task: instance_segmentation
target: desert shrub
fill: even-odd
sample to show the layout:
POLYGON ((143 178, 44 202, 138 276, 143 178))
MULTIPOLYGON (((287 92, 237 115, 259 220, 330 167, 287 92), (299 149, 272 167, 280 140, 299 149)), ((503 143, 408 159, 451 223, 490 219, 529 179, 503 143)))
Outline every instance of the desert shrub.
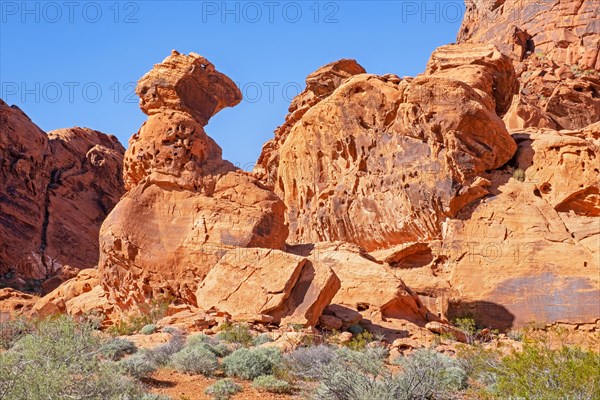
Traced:
POLYGON ((513 178, 521 182, 524 182, 526 177, 526 175, 525 170, 524 170, 520 168, 516 168, 513 172, 513 178))
POLYGON ((206 343, 213 344, 219 341, 207 335, 202 333, 199 334, 196 334, 187 338, 186 343, 187 346, 192 346, 206 343))
POLYGON ((168 297, 159 297, 161 298, 153 299, 149 304, 145 305, 145 310, 140 310, 131 314, 124 319, 119 321, 108 329, 109 333, 116 336, 130 335, 139 331, 148 325, 152 325, 165 316, 166 316, 168 306, 172 300, 168 297))
POLYGON ((167 396, 158 394, 145 393, 140 399, 141 400, 171 400, 171 398, 167 396))
POLYGON ((477 332, 477 328, 476 323, 474 319, 469 317, 459 317, 454 320, 454 325, 465 333, 467 341, 467 343, 472 344, 474 343, 476 338, 477 332))
POLYGON ((359 351, 365 349, 368 343, 374 341, 374 335, 366 330, 355 335, 350 341, 344 345, 351 349, 359 351))
POLYGON ((358 335, 364 333, 365 331, 363 327, 357 324, 348 327, 348 331, 352 333, 354 335, 358 335))
POLYGON ((399 398, 406 399, 445 399, 452 398, 455 393, 466 388, 467 378, 467 374, 459 361, 430 349, 423 349, 413 352, 409 357, 400 357, 394 360, 394 364, 401 366, 402 371, 395 379, 399 398))
POLYGON ((342 347, 336 351, 336 359, 338 363, 347 365, 350 368, 356 369, 361 372, 373 375, 378 375, 384 368, 386 355, 380 348, 367 348, 361 351, 353 350, 346 347, 342 347))
POLYGON ((148 315, 142 314, 135 314, 127 317, 127 319, 121 320, 117 322, 113 325, 108 328, 107 332, 114 336, 122 336, 131 335, 137 332, 144 326, 151 323, 151 320, 148 315))
POLYGON ((30 400, 55 399, 107 399, 140 398, 142 393, 139 386, 119 373, 112 362, 102 362, 97 355, 102 341, 97 333, 89 323, 79 324, 67 317, 62 317, 40 321, 32 332, 20 338, 9 351, 0 354, 0 399, 26 399, 30 400))
POLYGON ((512 340, 517 341, 523 341, 524 337, 524 336, 523 332, 516 330, 511 330, 507 333, 507 337, 512 340))
POLYGON ((172 336, 169 342, 151 349, 147 349, 142 351, 145 358, 151 361, 154 365, 159 366, 165 366, 171 361, 171 357, 176 353, 180 351, 184 346, 185 340, 183 336, 177 333, 172 336))
POLYGON ((327 370, 325 374, 320 380, 320 384, 315 391, 313 395, 313 400, 369 400, 373 399, 382 400, 397 400, 397 387, 396 383, 389 373, 383 370, 376 374, 371 374, 363 371, 363 369, 351 364, 341 363, 334 363, 331 368, 327 370))
POLYGON ((102 356, 108 360, 117 361, 124 357, 125 355, 129 355, 134 353, 138 350, 134 343, 128 340, 120 338, 115 338, 108 341, 101 346, 99 351, 102 356))
POLYGON ((234 343, 238 343, 244 346, 252 346, 254 338, 247 324, 233 324, 229 322, 221 324, 220 331, 217 336, 218 339, 234 343))
POLYGON ((176 370, 185 373, 194 375, 199 374, 206 376, 212 375, 218 367, 218 360, 216 355, 210 350, 206 344, 203 345, 189 346, 173 355, 172 360, 172 364, 176 370))
POLYGON ((272 375, 264 375, 258 377, 253 380, 252 386, 260 391, 264 391, 274 393, 291 393, 293 388, 286 380, 279 379, 272 375))
POLYGON ((143 352, 139 352, 123 360, 119 361, 118 365, 122 372, 127 375, 137 379, 142 379, 146 378, 156 370, 157 366, 151 359, 147 358, 143 352))
POLYGON ((496 386, 497 379, 497 375, 496 371, 500 364, 501 358, 501 354, 496 350, 488 349, 477 343, 473 345, 463 345, 458 348, 457 356, 462 368, 467 374, 471 378, 479 384, 477 385, 491 388, 496 386))
POLYGON ((23 336, 31 332, 33 328, 31 324, 24 319, 16 319, 3 322, 0 322, 0 349, 9 349, 17 341, 23 336))
POLYGON ((223 343, 219 340, 213 337, 203 334, 198 334, 188 338, 186 343, 188 347, 201 347, 211 352, 218 357, 224 357, 232 352, 231 345, 227 345, 223 343))
POLYGON ((385 359, 388 351, 380 346, 366 348, 361 351, 353 350, 345 346, 335 351, 334 357, 325 368, 321 368, 322 374, 318 379, 320 383, 314 394, 315 400, 366 400, 370 399, 387 400, 397 399, 399 383, 389 372, 385 365, 385 359))
POLYGON ((206 388, 205 391, 206 394, 212 397, 216 400, 227 400, 233 395, 241 391, 242 387, 234 382, 230 379, 222 379, 211 385, 206 388))
POLYGON ((149 335, 155 333, 157 330, 157 326, 154 324, 147 324, 140 329, 140 333, 145 335, 149 335))
POLYGON ((501 398, 548 399, 600 399, 600 382, 599 378, 600 364, 600 355, 593 352, 584 351, 578 348, 565 346, 560 349, 552 349, 544 344, 536 343, 525 343, 523 351, 516 352, 504 358, 495 369, 497 376, 497 383, 490 391, 501 398))
POLYGON ((263 344, 272 342, 274 341, 269 335, 265 334, 261 334, 254 337, 253 341, 253 345, 255 346, 259 346, 263 344))
POLYGON ((262 375, 271 375, 283 364, 283 358, 280 351, 275 348, 242 348, 235 351, 223 359, 223 366, 225 371, 228 376, 233 376, 249 380, 254 379, 262 375))
POLYGON ((317 345, 319 346, 301 347, 290 353, 285 355, 285 364, 292 374, 297 378, 307 380, 316 380, 323 376, 325 372, 336 359, 336 352, 332 347, 325 345, 317 345))

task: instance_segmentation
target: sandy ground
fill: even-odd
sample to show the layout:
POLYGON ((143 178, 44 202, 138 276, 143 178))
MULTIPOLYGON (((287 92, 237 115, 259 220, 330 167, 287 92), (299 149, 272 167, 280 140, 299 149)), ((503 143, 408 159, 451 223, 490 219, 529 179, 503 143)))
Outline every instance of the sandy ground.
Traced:
MULTIPOLYGON (((150 379, 145 382, 150 387, 152 393, 170 396, 174 400, 212 400, 212 398, 204 393, 205 388, 217 381, 217 378, 207 378, 200 375, 193 376, 179 373, 170 369, 162 369, 155 372, 150 379)), ((290 395, 276 394, 265 392, 260 392, 252 387, 250 382, 235 380, 243 387, 243 391, 233 396, 231 400, 297 400, 302 398, 301 394, 290 395)))

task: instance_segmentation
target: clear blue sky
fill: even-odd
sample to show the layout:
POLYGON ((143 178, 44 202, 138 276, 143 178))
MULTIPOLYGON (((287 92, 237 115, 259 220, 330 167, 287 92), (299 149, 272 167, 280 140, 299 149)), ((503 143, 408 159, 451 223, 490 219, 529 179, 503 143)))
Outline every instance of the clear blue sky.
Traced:
POLYGON ((18 105, 45 131, 64 127, 84 126, 116 135, 126 147, 130 136, 138 130, 145 117, 138 107, 132 84, 175 49, 185 53, 196 52, 206 57, 240 86, 246 99, 237 107, 223 110, 212 119, 206 130, 224 149, 224 157, 246 169, 252 168, 263 143, 273 137, 273 130, 283 122, 291 98, 303 88, 305 77, 320 66, 342 58, 354 58, 370 73, 380 74, 415 75, 422 72, 431 52, 438 46, 454 42, 464 11, 463 0, 417 1, 222 1, 16 1, 0 0, 0 95, 7 103, 18 105))

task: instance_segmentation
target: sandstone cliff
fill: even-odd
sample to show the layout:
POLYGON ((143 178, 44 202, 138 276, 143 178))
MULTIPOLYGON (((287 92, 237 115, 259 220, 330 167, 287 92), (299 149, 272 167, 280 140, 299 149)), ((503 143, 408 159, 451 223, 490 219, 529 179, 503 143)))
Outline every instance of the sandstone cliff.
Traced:
POLYGON ((101 223, 123 193, 123 184, 121 179, 123 148, 114 136, 83 128, 61 129, 47 134, 39 128, 20 110, 0 101, 0 285, 37 290, 45 290, 40 285, 43 281, 58 275, 61 279, 70 277, 75 273, 68 270, 95 267, 99 256, 97 237, 101 223))

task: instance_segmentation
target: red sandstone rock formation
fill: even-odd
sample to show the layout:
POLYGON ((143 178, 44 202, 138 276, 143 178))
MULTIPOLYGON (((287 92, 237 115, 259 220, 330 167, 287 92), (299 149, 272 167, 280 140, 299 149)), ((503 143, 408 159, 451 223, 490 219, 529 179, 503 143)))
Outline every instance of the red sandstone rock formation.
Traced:
POLYGON ((487 43, 496 45, 505 54, 513 58, 520 83, 520 91, 505 119, 509 130, 530 127, 545 127, 557 129, 578 129, 600 120, 600 21, 597 0, 558 0, 536 1, 508 0, 468 0, 465 18, 458 35, 458 43, 487 43))
MULTIPOLYGON (((308 109, 291 127, 285 126, 276 132, 276 139, 264 148, 256 170, 268 185, 276 176, 275 191, 286 203, 291 243, 344 240, 372 250, 410 241, 431 239, 440 235, 443 221, 469 203, 487 194, 487 182, 480 177, 485 170, 498 168, 511 158, 516 147, 495 111, 507 109, 516 83, 510 61, 491 46, 463 45, 460 58, 456 60, 444 58, 441 50, 433 56, 426 75, 404 80, 392 76, 356 75, 341 82, 328 96, 308 109)), ((310 76, 314 80, 322 69, 310 76)))
POLYGON ((504 328, 535 322, 551 324, 557 322, 594 324, 599 319, 598 300, 600 293, 600 256, 598 244, 600 237, 600 187, 598 166, 600 125, 596 124, 579 131, 526 130, 514 135, 519 144, 514 168, 525 172, 514 177, 510 170, 494 171, 490 176, 492 195, 458 214, 459 219, 449 221, 442 241, 431 243, 429 252, 420 254, 421 264, 416 264, 399 256, 395 258, 394 269, 397 275, 421 295, 424 302, 432 311, 451 318, 460 315, 472 315, 487 325, 504 328))
POLYGON ((237 169, 221 158, 221 149, 204 131, 203 127, 211 116, 224 107, 236 105, 241 99, 241 93, 230 79, 217 71, 209 61, 196 54, 184 55, 174 52, 141 79, 136 89, 141 98, 140 107, 150 116, 138 133, 131 138, 124 162, 124 178, 128 191, 103 224, 100 236, 101 256, 99 266, 102 283, 113 301, 124 309, 144 303, 148 299, 162 295, 170 295, 194 305, 196 288, 227 250, 240 247, 284 248, 288 228, 284 224, 284 205, 274 193, 266 189, 251 175, 237 169))
POLYGON ((37 283, 57 275, 67 278, 63 270, 68 265, 77 269, 94 267, 98 260, 98 232, 104 218, 116 203, 123 192, 123 185, 120 177, 124 150, 115 137, 83 128, 63 129, 51 132, 47 135, 39 128, 20 110, 0 101, 0 284, 14 287, 41 290, 37 283))

